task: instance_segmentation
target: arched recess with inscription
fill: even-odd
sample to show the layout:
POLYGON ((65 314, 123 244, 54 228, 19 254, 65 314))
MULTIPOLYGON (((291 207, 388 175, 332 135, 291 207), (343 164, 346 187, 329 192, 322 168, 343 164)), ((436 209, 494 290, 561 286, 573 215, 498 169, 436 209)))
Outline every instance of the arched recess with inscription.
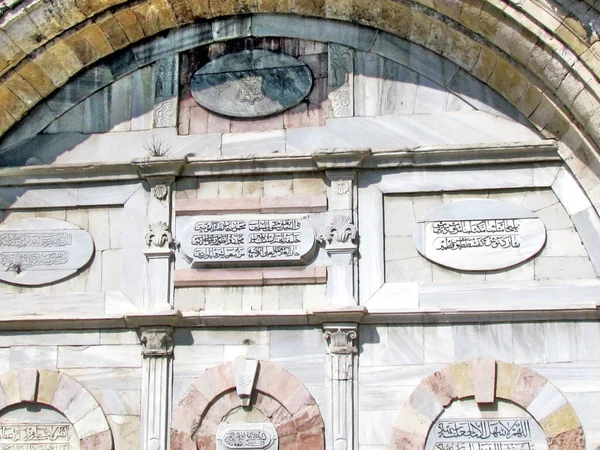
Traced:
POLYGON ((473 398, 478 403, 489 404, 498 399, 510 402, 525 410, 540 426, 545 436, 548 450, 585 450, 585 442, 583 430, 575 412, 562 393, 543 376, 527 368, 515 364, 492 360, 473 360, 450 365, 423 380, 413 392, 398 414, 392 427, 390 450, 422 450, 426 448, 426 443, 430 430, 446 409, 458 400, 473 398))
POLYGON ((79 450, 113 450, 113 441, 111 431, 105 416, 100 406, 92 395, 80 384, 71 378, 61 373, 44 369, 22 369, 3 374, 0 378, 0 385, 3 396, 0 396, 0 415, 4 413, 7 409, 21 405, 35 404, 49 407, 61 413, 72 425, 79 439, 79 450))
MULTIPOLYGON (((295 377, 283 369, 269 362, 258 360, 258 369, 250 406, 261 412, 276 428, 280 450, 294 450, 299 449, 324 450, 324 422, 317 403, 304 385, 295 377)), ((234 362, 227 362, 207 370, 194 381, 174 411, 171 426, 171 450, 194 450, 199 449, 214 450, 216 446, 215 438, 218 426, 227 415, 240 408, 240 399, 236 392, 236 383, 234 375, 234 362)))

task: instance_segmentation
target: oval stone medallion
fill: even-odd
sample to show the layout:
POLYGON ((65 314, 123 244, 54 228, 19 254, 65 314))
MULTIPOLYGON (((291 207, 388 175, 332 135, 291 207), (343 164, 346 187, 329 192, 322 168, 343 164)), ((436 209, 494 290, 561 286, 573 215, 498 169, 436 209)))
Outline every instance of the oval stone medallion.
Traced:
POLYGON ((225 55, 210 62, 201 68, 192 76, 190 88, 194 99, 203 107, 216 113, 231 117, 248 118, 263 117, 279 113, 300 103, 311 91, 313 80, 312 72, 305 63, 289 55, 263 50, 246 50, 241 52, 225 55))
POLYGON ((87 232, 68 222, 54 219, 40 218, 31 218, 3 225, 0 231, 0 280, 20 285, 38 285, 57 281, 72 275, 88 263, 94 253, 94 245, 91 235, 87 232))
POLYGON ((467 200, 452 203, 439 207, 417 222, 413 232, 413 241, 417 250, 425 257, 441 265, 460 270, 473 271, 485 271, 502 269, 516 265, 532 257, 542 249, 546 240, 546 231, 543 222, 532 212, 520 206, 498 200, 467 200))

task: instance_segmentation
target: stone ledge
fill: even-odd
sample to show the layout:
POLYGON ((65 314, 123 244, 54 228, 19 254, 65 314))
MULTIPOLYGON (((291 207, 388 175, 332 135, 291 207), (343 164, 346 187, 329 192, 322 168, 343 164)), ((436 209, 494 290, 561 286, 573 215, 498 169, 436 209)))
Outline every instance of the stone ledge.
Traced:
POLYGON ((174 283, 175 287, 197 287, 240 286, 284 285, 297 284, 322 284, 326 283, 326 266, 308 266, 310 267, 288 268, 266 268, 254 269, 250 268, 187 270, 175 270, 174 283))
POLYGON ((301 196, 279 197, 245 198, 224 198, 202 199, 177 199, 174 207, 177 216, 183 215, 243 213, 291 213, 314 212, 322 212, 327 211, 327 197, 324 195, 320 196, 301 196))

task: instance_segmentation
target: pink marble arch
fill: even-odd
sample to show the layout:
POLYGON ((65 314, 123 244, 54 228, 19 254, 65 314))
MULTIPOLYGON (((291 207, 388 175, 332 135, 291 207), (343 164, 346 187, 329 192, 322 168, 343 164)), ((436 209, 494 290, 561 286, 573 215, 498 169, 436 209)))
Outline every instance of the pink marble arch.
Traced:
POLYGON ((54 371, 43 369, 23 369, 3 374, 0 378, 0 387, 3 395, 0 395, 0 410, 10 406, 26 403, 36 403, 51 407, 62 413, 72 424, 80 440, 80 450, 111 450, 113 446, 112 435, 108 423, 100 406, 89 392, 80 384, 66 375, 54 371))
MULTIPOLYGON (((324 422, 317 403, 303 384, 293 375, 269 362, 260 360, 252 405, 263 413, 276 427, 279 440, 279 450, 324 450, 324 422)), ((229 412, 241 405, 237 395, 232 362, 228 362, 207 370, 194 381, 174 411, 171 426, 171 450, 181 450, 214 449, 217 427, 229 412)))
POLYGON ((487 402, 495 397, 513 402, 525 409, 540 425, 545 432, 549 450, 585 450, 585 441, 582 427, 573 409, 561 392, 544 377, 528 368, 505 362, 490 360, 473 360, 450 365, 426 378, 416 388, 400 411, 392 427, 390 450, 424 450, 428 432, 439 415, 452 402, 458 399, 473 397, 483 399, 487 402))

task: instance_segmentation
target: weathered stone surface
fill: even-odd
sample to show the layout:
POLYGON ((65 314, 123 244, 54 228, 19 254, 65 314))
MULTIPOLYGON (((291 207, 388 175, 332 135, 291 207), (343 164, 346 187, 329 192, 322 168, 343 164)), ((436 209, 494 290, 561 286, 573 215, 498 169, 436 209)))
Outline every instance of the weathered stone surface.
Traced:
POLYGON ((191 79, 191 91, 198 104, 210 110, 230 117, 262 117, 279 113, 300 103, 310 92, 312 85, 312 74, 307 65, 299 60, 283 54, 262 50, 246 50, 241 52, 227 55, 212 61, 196 72, 191 79))

